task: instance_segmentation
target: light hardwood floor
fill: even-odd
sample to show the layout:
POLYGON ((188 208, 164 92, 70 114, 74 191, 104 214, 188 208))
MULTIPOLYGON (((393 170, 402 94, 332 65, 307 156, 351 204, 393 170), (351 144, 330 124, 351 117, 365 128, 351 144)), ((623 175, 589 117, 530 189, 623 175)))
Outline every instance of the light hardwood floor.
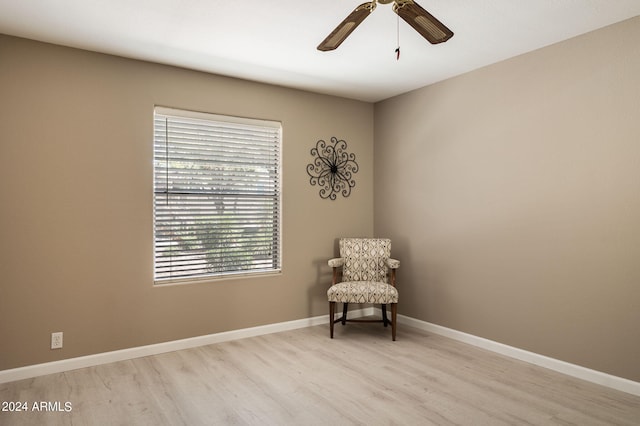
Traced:
POLYGON ((337 325, 335 339, 329 340, 327 325, 255 337, 29 379, 0 385, 0 401, 23 401, 29 404, 29 412, 0 412, 0 425, 218 425, 237 424, 260 425, 530 425, 640 425, 640 397, 613 390, 489 352, 472 346, 405 326, 398 326, 397 342, 390 341, 390 330, 376 324, 337 325), (72 404, 70 412, 33 412, 30 405, 40 401, 72 404))

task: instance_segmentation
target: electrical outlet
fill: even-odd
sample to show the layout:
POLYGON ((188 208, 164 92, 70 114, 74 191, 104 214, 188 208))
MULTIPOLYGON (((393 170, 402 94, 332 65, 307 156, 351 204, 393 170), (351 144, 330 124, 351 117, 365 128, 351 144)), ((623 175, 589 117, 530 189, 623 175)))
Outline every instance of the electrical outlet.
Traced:
POLYGON ((51 334, 51 349, 58 349, 63 347, 63 332, 55 332, 51 334))

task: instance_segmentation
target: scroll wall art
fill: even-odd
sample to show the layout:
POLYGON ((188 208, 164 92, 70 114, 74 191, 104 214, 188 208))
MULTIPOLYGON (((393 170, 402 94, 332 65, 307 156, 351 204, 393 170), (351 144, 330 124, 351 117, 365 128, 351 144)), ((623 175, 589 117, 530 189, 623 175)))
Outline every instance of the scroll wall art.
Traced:
POLYGON ((319 194, 321 198, 326 199, 336 200, 338 193, 347 198, 351 193, 351 189, 355 186, 355 180, 352 176, 358 172, 359 167, 355 160, 355 154, 347 152, 347 143, 343 140, 339 140, 332 136, 330 144, 323 140, 319 140, 316 145, 310 152, 314 159, 312 163, 308 164, 306 169, 312 186, 318 185, 320 187, 319 194))

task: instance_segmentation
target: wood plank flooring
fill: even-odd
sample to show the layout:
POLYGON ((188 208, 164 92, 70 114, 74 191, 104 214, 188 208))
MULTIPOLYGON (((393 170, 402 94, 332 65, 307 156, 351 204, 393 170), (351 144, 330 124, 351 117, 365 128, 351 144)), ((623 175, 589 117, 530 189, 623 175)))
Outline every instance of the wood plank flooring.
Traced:
POLYGON ((327 325, 255 337, 34 378, 0 385, 0 402, 28 402, 28 412, 0 412, 0 425, 343 425, 640 425, 640 398, 499 355, 462 343, 405 326, 398 327, 397 342, 391 342, 390 330, 371 324, 350 324, 337 327, 334 340, 329 339, 327 325), (41 401, 53 403, 48 407, 62 411, 32 411, 32 405, 41 401), (66 401, 71 403, 70 411, 64 411, 66 401))

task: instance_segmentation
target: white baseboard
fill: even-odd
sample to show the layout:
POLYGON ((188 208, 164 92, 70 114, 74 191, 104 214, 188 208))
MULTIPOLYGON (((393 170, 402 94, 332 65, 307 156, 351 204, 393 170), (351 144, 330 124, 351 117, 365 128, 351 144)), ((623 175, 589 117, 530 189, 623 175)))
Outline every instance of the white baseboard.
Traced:
POLYGON ((4 383, 19 380, 50 374, 126 360, 201 346, 244 338, 307 327, 322 324, 328 322, 328 315, 260 326, 178 340, 108 352, 50 362, 0 371, 0 383, 4 383))
POLYGON ((635 395, 640 397, 640 383, 559 360, 517 348, 483 338, 434 324, 401 315, 397 315, 398 324, 405 324, 429 332, 440 335, 497 353, 516 359, 553 370, 570 376, 618 390, 635 395))
MULTIPOLYGON (((180 350, 217 343, 313 326, 328 323, 328 315, 315 317, 242 329, 138 347, 44 363, 0 371, 0 383, 4 383, 88 367, 180 350)), ((397 315, 398 324, 403 324, 469 344, 565 374, 635 395, 640 397, 640 383, 586 368, 465 333, 402 315, 397 315)), ((380 309, 369 307, 364 309, 349 311, 350 316, 355 317, 379 314, 380 309)))

